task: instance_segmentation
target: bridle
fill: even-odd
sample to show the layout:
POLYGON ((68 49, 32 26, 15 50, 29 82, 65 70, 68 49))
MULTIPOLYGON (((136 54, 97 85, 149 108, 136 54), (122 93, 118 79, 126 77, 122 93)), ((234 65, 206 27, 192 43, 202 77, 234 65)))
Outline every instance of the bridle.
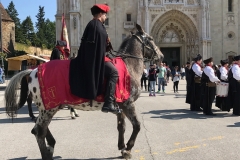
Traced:
POLYGON ((145 36, 147 35, 143 34, 140 36, 140 37, 135 34, 131 35, 135 37, 136 37, 140 42, 142 45, 143 57, 144 61, 150 61, 154 60, 154 56, 158 55, 157 54, 156 49, 158 47, 155 47, 152 45, 153 44, 149 42, 149 38, 145 36), (145 48, 150 49, 148 50, 152 50, 152 54, 150 59, 146 58, 145 57, 145 48))
POLYGON ((115 52, 119 54, 117 55, 116 55, 110 52, 111 55, 123 58, 123 59, 127 58, 131 58, 140 59, 146 62, 149 61, 153 61, 155 56, 157 55, 156 48, 158 47, 154 47, 149 41, 149 38, 144 34, 140 35, 142 36, 135 35, 137 34, 132 34, 132 36, 134 36, 142 45, 143 58, 141 57, 128 54, 126 54, 122 52, 115 51, 113 50, 115 52), (150 49, 148 50, 152 50, 152 54, 150 60, 149 58, 145 58, 145 48, 150 49))

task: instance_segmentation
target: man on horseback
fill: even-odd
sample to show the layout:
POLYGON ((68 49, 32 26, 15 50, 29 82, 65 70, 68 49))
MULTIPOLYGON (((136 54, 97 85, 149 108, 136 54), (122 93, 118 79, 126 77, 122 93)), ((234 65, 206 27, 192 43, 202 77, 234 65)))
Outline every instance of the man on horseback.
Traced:
POLYGON ((69 56, 69 53, 64 50, 67 45, 66 41, 62 41, 58 40, 56 45, 51 54, 50 60, 56 60, 54 59, 63 60, 67 60, 69 56))
POLYGON ((112 64, 110 59, 105 56, 106 49, 109 43, 109 39, 104 24, 108 11, 109 13, 110 8, 108 5, 102 4, 96 4, 91 8, 91 12, 93 16, 93 18, 86 27, 81 40, 82 40, 78 53, 78 55, 75 59, 71 60, 70 67, 70 77, 69 81, 72 94, 79 97, 92 100, 102 93, 103 90, 104 78, 106 78, 106 87, 105 96, 104 100, 105 102, 102 109, 103 112, 112 112, 116 114, 117 110, 114 105, 115 99, 115 89, 116 83, 118 79, 118 72, 114 65, 112 64))

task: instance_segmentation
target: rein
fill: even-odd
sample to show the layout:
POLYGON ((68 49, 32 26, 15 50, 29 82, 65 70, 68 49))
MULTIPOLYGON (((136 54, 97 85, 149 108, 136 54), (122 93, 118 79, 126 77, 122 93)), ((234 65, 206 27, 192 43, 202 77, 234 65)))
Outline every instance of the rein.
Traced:
POLYGON ((124 52, 119 52, 112 49, 112 51, 119 54, 120 55, 113 54, 110 49, 109 53, 113 56, 116 57, 120 57, 124 59, 127 58, 132 58, 139 59, 145 61, 152 61, 154 56, 154 53, 156 54, 156 53, 155 49, 156 50, 151 44, 151 47, 150 47, 145 44, 146 42, 144 41, 147 41, 144 35, 140 37, 143 37, 141 38, 135 34, 131 35, 135 37, 136 37, 142 45, 143 54, 143 58, 138 56, 131 55, 123 53, 124 52), (145 56, 145 48, 147 48, 153 51, 154 52, 152 55, 150 59, 146 58, 144 58, 145 56))

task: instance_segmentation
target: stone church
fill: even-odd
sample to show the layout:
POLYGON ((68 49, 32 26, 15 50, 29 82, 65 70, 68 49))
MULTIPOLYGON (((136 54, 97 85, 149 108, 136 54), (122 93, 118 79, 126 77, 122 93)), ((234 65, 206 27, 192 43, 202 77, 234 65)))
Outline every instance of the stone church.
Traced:
POLYGON ((0 35, 2 30, 2 42, 0 38, 0 44, 1 44, 2 44, 2 48, 1 50, 1 45, 0 46, 0 51, 3 50, 3 52, 7 53, 11 53, 14 49, 15 41, 15 24, 14 22, 8 14, 3 5, 0 2, 0 8, 1 20, 0 24, 1 23, 0 27, 3 29, 0 28, 0 35))
POLYGON ((221 59, 229 58, 231 60, 232 56, 238 55, 240 51, 240 16, 238 16, 240 9, 240 0, 120 0, 57 0, 57 12, 56 16, 57 36, 59 40, 61 31, 61 14, 65 12, 69 38, 72 53, 76 53, 80 44, 81 36, 87 24, 92 18, 90 8, 97 3, 106 3, 112 8, 108 16, 108 20, 105 24, 115 50, 117 50, 124 38, 129 35, 130 31, 134 29, 136 23, 140 24, 145 30, 148 33, 154 37, 155 42, 165 56, 164 61, 171 66, 180 65, 184 64, 198 54, 202 55, 204 59, 209 57, 213 57, 216 64, 219 64, 221 59))

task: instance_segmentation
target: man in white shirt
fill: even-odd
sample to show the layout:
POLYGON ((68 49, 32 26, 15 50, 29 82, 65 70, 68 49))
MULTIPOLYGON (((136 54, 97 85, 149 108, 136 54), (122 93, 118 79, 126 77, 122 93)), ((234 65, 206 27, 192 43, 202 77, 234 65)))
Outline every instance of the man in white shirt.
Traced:
POLYGON ((212 69, 213 63, 213 58, 210 58, 203 61, 206 66, 203 71, 201 80, 202 94, 202 103, 203 113, 206 115, 210 115, 214 116, 215 114, 212 113, 212 104, 214 100, 216 93, 216 82, 220 82, 220 81, 215 75, 213 68, 212 69))
POLYGON ((234 63, 228 74, 229 84, 229 90, 228 95, 230 100, 229 103, 230 107, 234 108, 233 109, 233 115, 240 116, 240 66, 240 55, 233 58, 234 62, 234 63))
POLYGON ((187 90, 186 103, 190 104, 190 110, 193 111, 202 111, 200 104, 201 94, 201 84, 202 70, 201 65, 202 61, 202 57, 199 53, 194 59, 194 63, 191 68, 189 72, 189 81, 187 84, 187 90))
MULTIPOLYGON (((228 83, 228 59, 224 60, 222 60, 220 61, 221 65, 220 69, 217 72, 217 76, 220 80, 221 82, 228 83)), ((231 108, 229 107, 228 103, 229 97, 224 97, 216 96, 216 101, 215 106, 222 110, 223 111, 227 111, 229 112, 231 108)))

